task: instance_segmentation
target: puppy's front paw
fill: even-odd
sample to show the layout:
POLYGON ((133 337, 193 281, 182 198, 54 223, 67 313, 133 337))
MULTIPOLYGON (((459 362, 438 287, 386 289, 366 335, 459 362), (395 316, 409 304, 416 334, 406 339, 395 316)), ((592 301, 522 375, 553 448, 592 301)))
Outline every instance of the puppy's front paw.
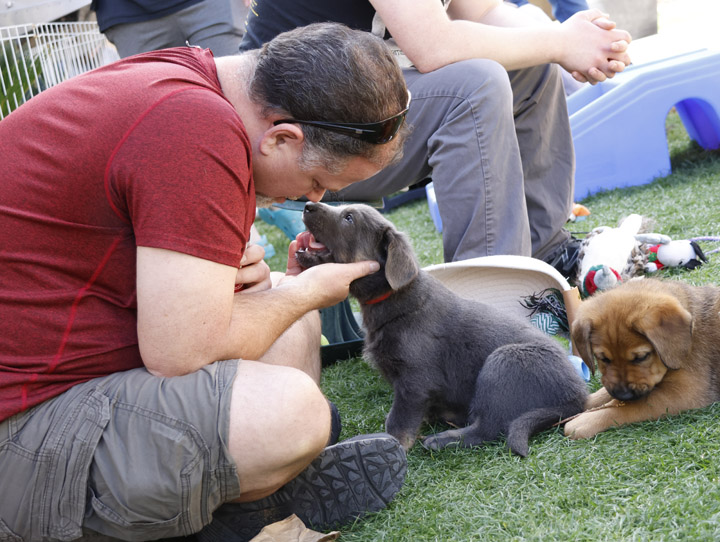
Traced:
POLYGON ((609 428, 612 424, 607 422, 607 415, 601 410, 592 412, 585 412, 579 415, 575 418, 567 422, 564 427, 564 434, 571 439, 580 439, 589 438, 609 428))
POLYGON ((604 387, 600 388, 600 389, 588 396, 585 405, 586 410, 597 408, 604 405, 613 400, 613 399, 604 387))
POLYGON ((421 444, 425 449, 436 451, 452 445, 457 446, 462 443, 463 434, 458 430, 449 430, 437 434, 423 437, 421 437, 421 444))

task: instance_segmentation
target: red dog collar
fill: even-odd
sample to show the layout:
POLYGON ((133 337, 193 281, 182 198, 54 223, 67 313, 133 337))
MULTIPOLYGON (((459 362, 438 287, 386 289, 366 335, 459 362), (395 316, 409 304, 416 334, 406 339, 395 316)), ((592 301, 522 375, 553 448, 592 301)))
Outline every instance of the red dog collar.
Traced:
POLYGON ((393 292, 392 290, 391 290, 386 293, 376 298, 370 300, 364 303, 366 305, 370 305, 378 303, 385 300, 391 296, 393 292))

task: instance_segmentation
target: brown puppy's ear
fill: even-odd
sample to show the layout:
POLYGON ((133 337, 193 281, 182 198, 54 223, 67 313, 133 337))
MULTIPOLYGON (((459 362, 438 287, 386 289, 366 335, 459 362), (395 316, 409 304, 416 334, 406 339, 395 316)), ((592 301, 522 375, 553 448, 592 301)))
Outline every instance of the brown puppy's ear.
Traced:
POLYGON ((591 346, 590 339, 593 326, 590 318, 576 318, 572 324, 571 335, 572 343, 583 360, 590 369, 592 374, 595 374, 596 366, 591 346))
POLYGON ((664 365, 671 369, 681 368, 692 347, 692 331, 693 325, 692 316, 679 302, 675 297, 665 296, 653 306, 652 311, 647 311, 634 325, 635 329, 649 340, 655 349, 664 365))
POLYGON ((398 290, 412 281, 419 274, 419 266, 415 258, 414 253, 405 235, 390 228, 388 228, 385 233, 386 249, 387 257, 385 265, 385 275, 388 282, 393 290, 398 290))

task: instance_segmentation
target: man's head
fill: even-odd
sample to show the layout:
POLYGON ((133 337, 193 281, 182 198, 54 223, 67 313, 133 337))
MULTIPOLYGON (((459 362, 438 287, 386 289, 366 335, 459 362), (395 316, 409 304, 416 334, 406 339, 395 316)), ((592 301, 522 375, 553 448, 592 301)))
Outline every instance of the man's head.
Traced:
POLYGON ((255 69, 248 86, 249 98, 262 108, 264 116, 274 118, 274 125, 300 130, 304 139, 299 166, 308 171, 318 167, 332 174, 341 173, 351 162, 366 161, 380 169, 398 158, 408 129, 402 122, 409 98, 402 73, 390 51, 380 39, 367 32, 352 30, 343 25, 332 23, 318 23, 281 34, 258 50, 246 54, 254 55, 255 69), (363 123, 358 131, 347 129, 347 123, 363 123))

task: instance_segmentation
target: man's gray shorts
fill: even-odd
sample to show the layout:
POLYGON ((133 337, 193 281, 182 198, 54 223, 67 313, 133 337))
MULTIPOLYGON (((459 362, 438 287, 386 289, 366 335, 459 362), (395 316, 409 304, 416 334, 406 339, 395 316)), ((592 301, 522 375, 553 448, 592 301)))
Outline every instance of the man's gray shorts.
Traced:
POLYGON ((229 417, 232 386, 238 365, 236 360, 214 363, 193 374, 170 378, 154 377, 144 369, 136 369, 93 380, 74 387, 64 394, 0 423, 0 541, 40 540, 45 539, 72 540, 81 536, 84 529, 128 540, 144 540, 186 535, 196 532, 211 521, 213 511, 223 502, 237 498, 240 494, 236 467, 228 452, 229 417))

